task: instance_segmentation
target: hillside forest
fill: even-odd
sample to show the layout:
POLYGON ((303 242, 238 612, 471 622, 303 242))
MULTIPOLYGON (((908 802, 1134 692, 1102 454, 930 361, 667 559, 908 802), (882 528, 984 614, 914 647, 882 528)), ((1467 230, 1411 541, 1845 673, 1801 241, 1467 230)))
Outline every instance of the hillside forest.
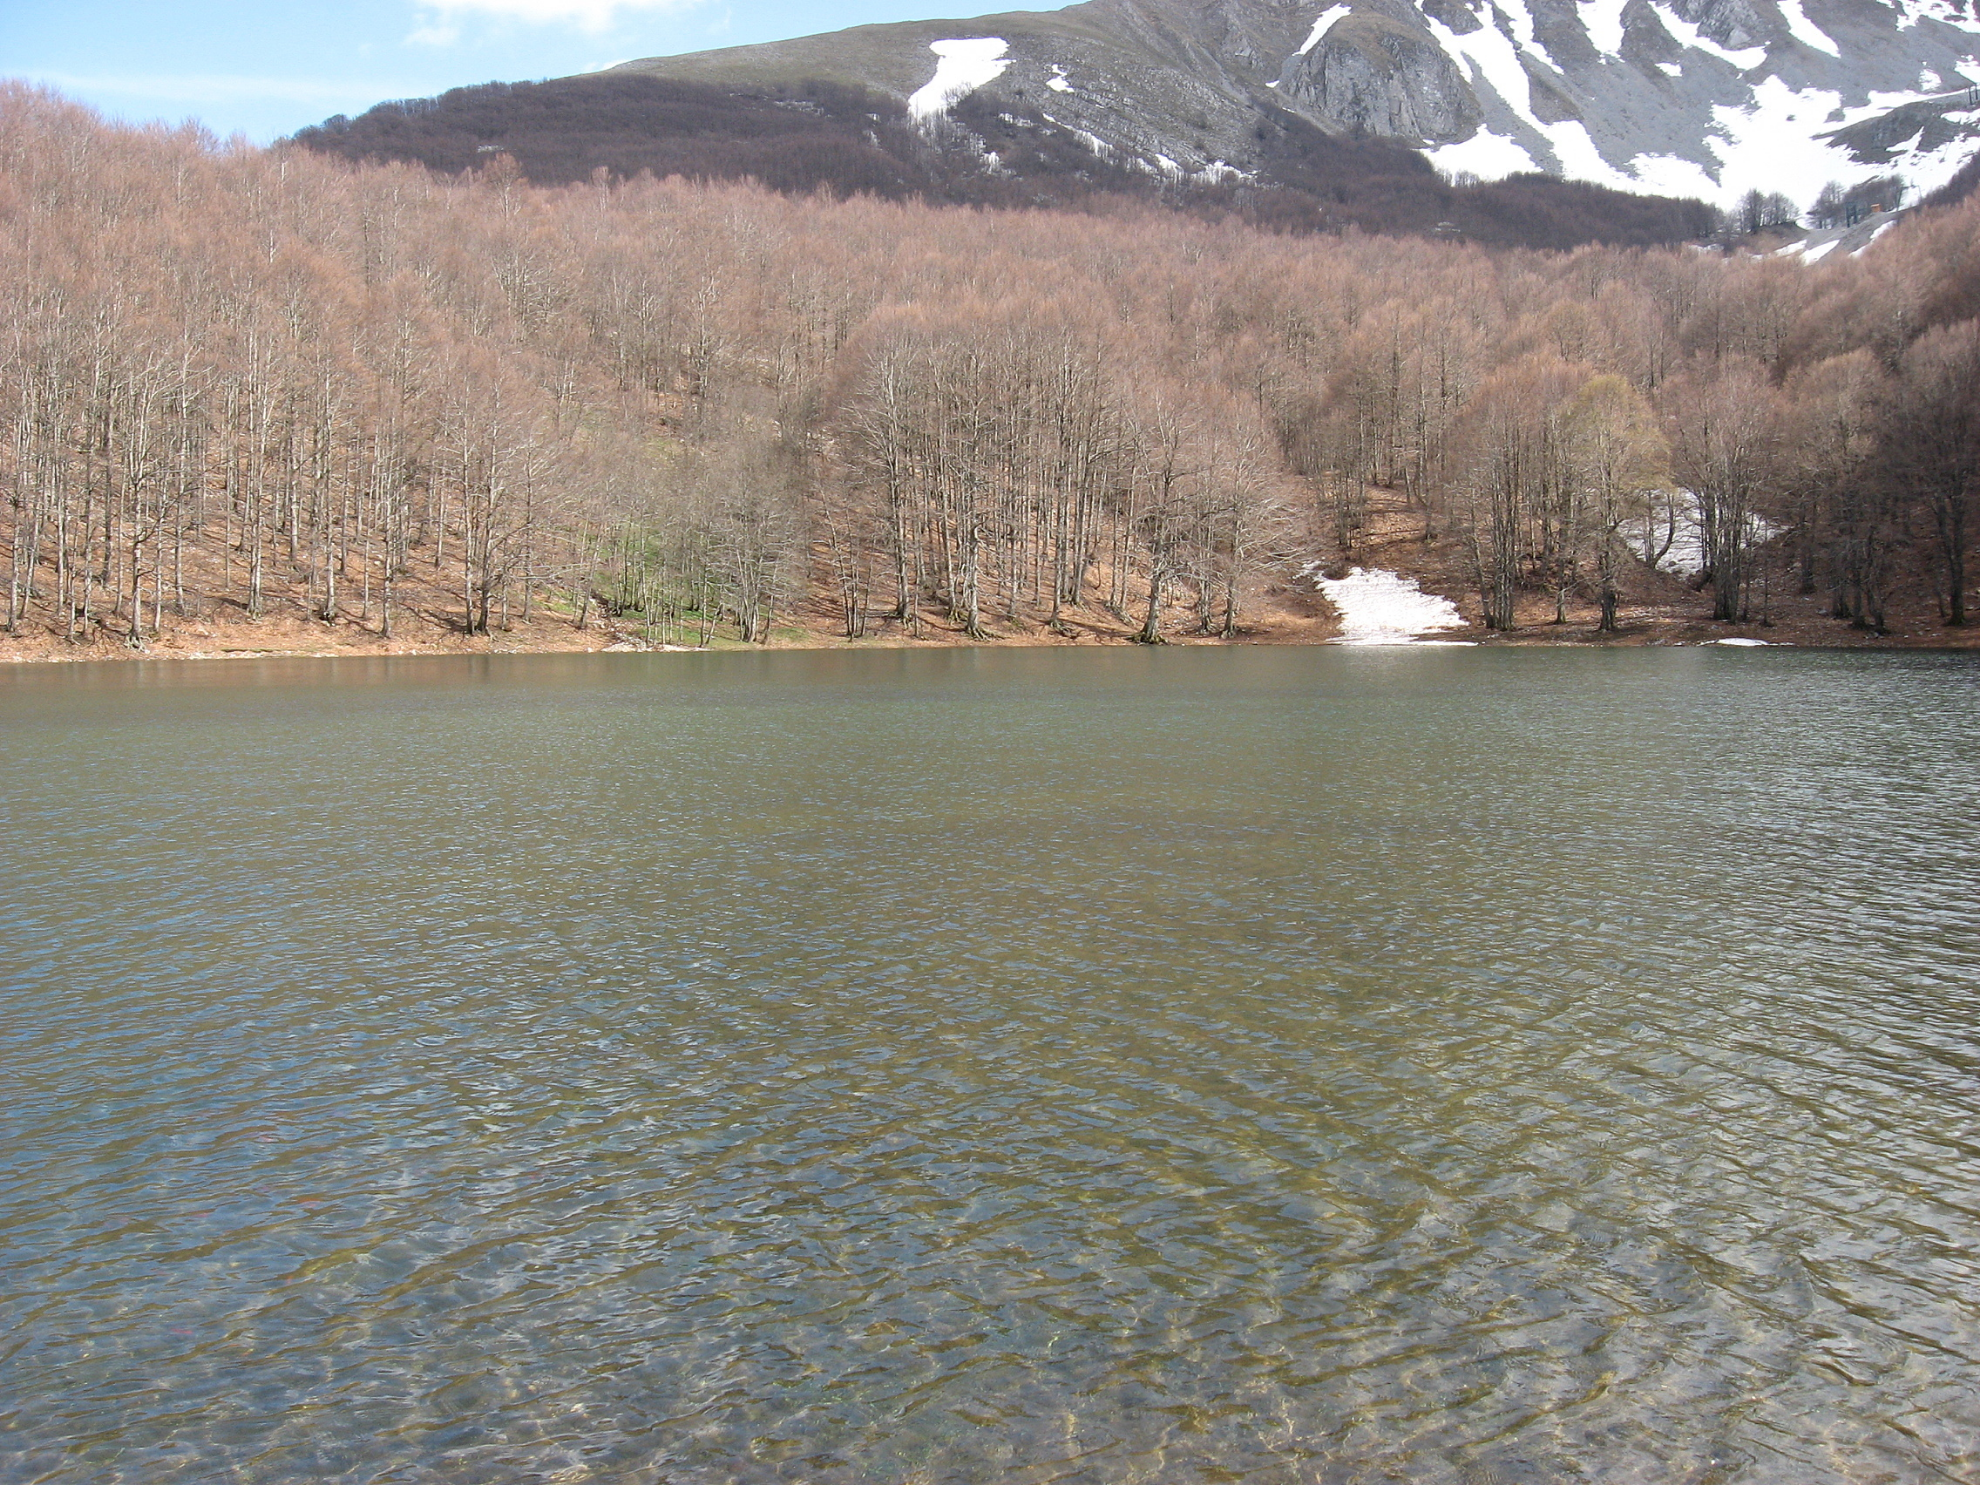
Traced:
POLYGON ((1695 248, 1532 251, 1360 234, 1282 235, 1132 206, 1109 212, 980 209, 642 178, 531 186, 505 156, 458 175, 217 142, 195 130, 122 129, 52 95, 16 86, 0 94, 0 553, 10 633, 138 646, 178 625, 281 615, 388 636, 420 602, 469 635, 556 615, 676 642, 759 641, 796 605, 831 613, 841 633, 1036 634, 1103 611, 1141 639, 1242 633, 1254 595, 1318 552, 1353 560, 1378 502, 1419 513, 1424 542, 1458 555, 1470 612, 1495 629, 1580 605, 1611 627, 1643 560, 1696 532, 1700 588, 1720 621, 1746 619, 1774 588, 1815 595, 1840 624, 1878 630, 1899 606, 1964 625, 1980 445, 1980 202, 1907 217, 1860 257, 1814 263, 1695 248))
POLYGON ((1268 108, 1258 125, 1262 159, 1257 177, 1157 175, 1091 145, 1088 137, 1019 101, 970 95, 936 123, 916 123, 900 100, 817 81, 774 94, 636 74, 605 73, 535 83, 489 84, 387 103, 298 132, 293 142, 356 162, 399 161, 457 175, 505 152, 535 185, 584 183, 601 167, 614 177, 673 176, 708 182, 751 180, 777 191, 996 207, 1059 207, 1101 212, 1138 201, 1211 221, 1233 220, 1277 231, 1440 233, 1490 245, 1566 250, 1587 243, 1633 246, 1673 245, 1711 235, 1719 215, 1703 202, 1635 195, 1533 173, 1492 182, 1446 180, 1422 154, 1379 139, 1331 136, 1291 112, 1268 108))

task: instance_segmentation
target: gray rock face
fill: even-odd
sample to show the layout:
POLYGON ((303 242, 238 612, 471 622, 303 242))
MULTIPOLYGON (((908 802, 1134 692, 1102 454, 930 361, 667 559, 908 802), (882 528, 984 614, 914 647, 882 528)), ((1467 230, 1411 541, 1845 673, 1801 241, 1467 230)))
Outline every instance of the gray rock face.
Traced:
POLYGON ((1750 189, 1785 192, 1805 207, 1828 180, 1848 185, 1897 170, 1921 191, 1945 181, 1980 145, 1980 0, 1092 0, 1061 11, 868 27, 790 42, 625 64, 664 75, 751 84, 825 78, 910 97, 929 87, 948 63, 930 48, 948 40, 997 38, 1004 46, 996 74, 962 79, 962 90, 1032 108, 1112 157, 1162 174, 1247 172, 1259 164, 1264 114, 1286 109, 1333 133, 1384 138, 1424 149, 1442 170, 1488 178, 1533 168, 1626 189, 1731 202, 1750 189))
POLYGON ((1778 25, 1770 25, 1749 0, 1675 0, 1669 8, 1721 47, 1734 50, 1766 45, 1772 33, 1780 29, 1778 25))
POLYGON ((1420 142, 1466 138, 1479 124, 1478 103, 1450 57, 1432 39, 1383 15, 1363 14, 1337 22, 1322 46, 1287 60, 1276 89, 1287 104, 1331 131, 1420 142))

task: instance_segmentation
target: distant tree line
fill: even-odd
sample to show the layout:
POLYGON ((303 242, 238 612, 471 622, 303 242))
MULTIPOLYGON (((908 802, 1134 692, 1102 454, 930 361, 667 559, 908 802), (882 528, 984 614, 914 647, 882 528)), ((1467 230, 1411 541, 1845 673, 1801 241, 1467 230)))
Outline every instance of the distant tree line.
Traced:
POLYGON ((0 95, 0 530, 8 629, 143 639, 190 616, 294 612, 390 634, 412 586, 444 592, 460 628, 486 634, 551 605, 585 623, 602 610, 656 638, 704 639, 722 625, 759 640, 794 603, 826 603, 854 637, 884 623, 992 633, 1110 610, 1144 638, 1237 632, 1259 581, 1322 543, 1352 556, 1368 542, 1369 490, 1394 490, 1469 557, 1484 621, 1511 625, 1518 594, 1595 604, 1612 623, 1629 567, 1689 533, 1720 617, 1752 614, 1773 580, 1824 594, 1837 617, 1877 629, 1898 604, 1964 623, 1980 448, 1980 205, 1912 219, 1863 257, 1810 265, 1685 249, 1535 252, 1359 235, 1296 237, 1125 206, 1112 213, 972 210, 649 178, 532 187, 505 154, 458 175, 217 143, 195 131, 122 130, 52 96, 16 86, 0 95))
POLYGON ((932 132, 912 123, 899 99, 815 80, 773 93, 632 73, 611 73, 533 83, 494 83, 450 91, 436 98, 393 102, 297 132, 295 143, 357 162, 400 161, 455 175, 507 153, 533 184, 560 185, 650 174, 709 183, 749 180, 780 192, 1016 208, 1060 207, 1102 212, 1154 202, 1210 220, 1236 220, 1280 232, 1450 233, 1491 245, 1565 249, 1588 243, 1634 246, 1667 245, 1710 237, 1717 214, 1701 202, 1633 195, 1534 173, 1498 182, 1451 185, 1418 153, 1389 143, 1334 137, 1286 110, 1267 109, 1258 128, 1263 163, 1255 180, 1179 178, 1095 152, 1087 138, 1023 101, 977 94, 958 102, 944 125, 932 132))
POLYGON ((1807 213, 1808 226, 1818 229, 1829 229, 1854 225, 1868 215, 1897 210, 1903 206, 1909 193, 1907 185, 1901 176, 1889 174, 1846 186, 1838 182, 1830 182, 1824 186, 1807 213))

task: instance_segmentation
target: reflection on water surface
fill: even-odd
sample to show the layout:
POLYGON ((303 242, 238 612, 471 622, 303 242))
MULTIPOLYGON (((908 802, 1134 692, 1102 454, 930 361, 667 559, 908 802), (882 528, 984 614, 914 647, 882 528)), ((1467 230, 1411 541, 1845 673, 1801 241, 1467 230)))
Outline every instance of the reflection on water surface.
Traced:
POLYGON ((0 1478, 80 1480, 1253 1481, 1913 1481, 1980 1477, 1980 914, 1974 906, 1977 665, 1961 657, 1687 652, 1037 651, 36 668, 0 676, 10 874, 0 886, 0 1021, 10 1085, 0 1120, 0 1478))

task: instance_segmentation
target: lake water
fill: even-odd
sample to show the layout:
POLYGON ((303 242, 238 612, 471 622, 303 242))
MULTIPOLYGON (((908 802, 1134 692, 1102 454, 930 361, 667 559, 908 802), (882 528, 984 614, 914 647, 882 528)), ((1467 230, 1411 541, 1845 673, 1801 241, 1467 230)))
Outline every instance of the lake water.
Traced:
POLYGON ((1951 655, 1683 651, 1104 649, 15 667, 0 677, 0 1045, 0 1479, 11 1481, 1907 1481, 1980 1477, 1980 661, 1951 655))

